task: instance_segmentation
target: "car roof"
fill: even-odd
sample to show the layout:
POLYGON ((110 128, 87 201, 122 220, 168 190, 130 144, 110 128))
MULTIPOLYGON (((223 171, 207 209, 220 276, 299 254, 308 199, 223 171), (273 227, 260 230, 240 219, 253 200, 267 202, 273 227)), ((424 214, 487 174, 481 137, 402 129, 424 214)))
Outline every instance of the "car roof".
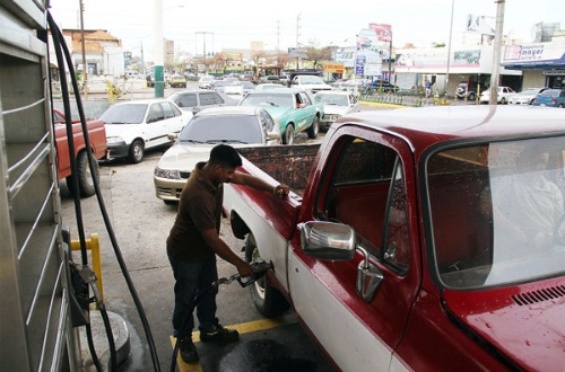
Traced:
POLYGON ((220 106, 216 107, 205 108, 196 114, 198 116, 227 115, 255 115, 258 110, 261 110, 261 108, 254 106, 220 106))
POLYGON ((347 115, 338 119, 336 128, 351 123, 358 123, 364 126, 392 134, 408 143, 414 152, 421 152, 438 143, 453 140, 473 140, 482 141, 495 139, 510 139, 529 138, 553 134, 565 135, 565 110, 560 110, 548 107, 532 106, 519 106, 474 105, 470 106, 443 106, 419 108, 409 108, 383 111, 369 111, 347 115))
POLYGON ((291 93, 306 92, 302 89, 291 88, 283 87, 281 86, 280 88, 276 88, 265 90, 257 90, 249 92, 249 95, 262 95, 276 93, 291 93))
POLYGON ((327 90, 325 91, 321 90, 323 91, 318 91, 318 92, 314 94, 314 96, 319 95, 343 95, 347 96, 351 95, 351 92, 345 91, 337 91, 339 90, 333 91, 334 90, 329 91, 327 90))
POLYGON ((114 105, 123 105, 142 104, 148 104, 162 102, 172 102, 165 98, 153 98, 151 99, 134 100, 125 102, 119 102, 114 105))

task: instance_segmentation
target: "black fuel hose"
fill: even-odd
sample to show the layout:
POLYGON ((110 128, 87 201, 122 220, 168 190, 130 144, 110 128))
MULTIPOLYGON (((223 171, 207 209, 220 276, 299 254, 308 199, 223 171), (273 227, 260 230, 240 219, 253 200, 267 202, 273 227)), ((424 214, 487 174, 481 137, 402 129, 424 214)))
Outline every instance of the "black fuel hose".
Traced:
MULTIPOLYGON (((129 290, 133 299, 145 332, 154 368, 157 372, 161 371, 155 344, 147 318, 146 314, 140 300, 122 255, 105 205, 98 181, 95 176, 96 168, 95 158, 92 154, 85 117, 77 81, 76 76, 72 67, 73 63, 67 46, 60 31, 49 12, 48 13, 48 21, 52 30, 52 34, 58 34, 58 43, 64 51, 67 59, 76 99, 77 99, 77 105, 88 155, 89 165, 93 178, 94 186, 100 210, 116 256, 129 290)), ((61 84, 62 93, 64 88, 66 95, 63 96, 65 100, 65 113, 68 125, 70 118, 70 112, 68 92, 66 85, 66 77, 62 77, 61 84)), ((72 172, 76 175, 76 160, 72 172)), ((111 351, 114 355, 111 359, 115 361, 115 350, 111 351)), ((58 62, 61 69, 63 65, 62 61, 58 62)), ((57 55, 59 59, 60 49, 57 55)), ((84 240, 84 229, 82 235, 84 240)), ((69 128, 66 133, 69 135, 69 128)), ((75 156, 71 156, 71 161, 74 157, 75 156)), ((72 139, 72 131, 70 136, 72 139)), ((78 180, 74 181, 78 184, 78 180)), ((77 186, 74 190, 78 190, 77 186)))

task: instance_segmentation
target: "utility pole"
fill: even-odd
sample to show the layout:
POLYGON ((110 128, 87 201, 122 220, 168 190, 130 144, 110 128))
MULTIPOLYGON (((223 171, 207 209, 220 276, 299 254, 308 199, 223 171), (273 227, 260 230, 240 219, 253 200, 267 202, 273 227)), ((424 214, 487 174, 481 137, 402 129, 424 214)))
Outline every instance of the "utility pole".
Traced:
POLYGON ((497 3, 496 24, 494 44, 493 59, 493 70, 491 75, 490 86, 489 105, 496 105, 497 103, 498 88, 500 56, 501 55, 502 37, 503 32, 504 14, 505 0, 495 0, 495 3, 497 3))
POLYGON ((451 11, 451 18, 449 36, 447 55, 447 61, 446 76, 444 80, 444 90, 443 88, 444 93, 448 91, 447 90, 449 80, 450 66, 451 57, 452 35, 453 28, 454 8, 454 4, 455 0, 452 0, 451 11))
POLYGON ((208 65, 206 59, 206 35, 208 34, 213 36, 213 32, 198 31, 197 30, 196 35, 202 34, 200 35, 203 35, 203 59, 205 67, 205 74, 208 75, 208 65))
POLYGON ((164 98, 164 52, 163 29, 163 0, 154 0, 154 34, 155 68, 154 94, 156 98, 164 98))
POLYGON ((277 24, 277 67, 279 77, 281 75, 280 58, 280 22, 278 19, 277 24))
POLYGON ((296 36, 296 70, 299 70, 299 44, 300 46, 299 39, 300 34, 299 32, 300 26, 301 14, 299 13, 297 17, 296 36))
POLYGON ((87 85, 88 75, 86 59, 85 44, 84 21, 83 15, 84 13, 84 5, 82 0, 80 0, 80 18, 81 40, 82 54, 83 76, 83 90, 85 99, 87 99, 88 90, 87 85))

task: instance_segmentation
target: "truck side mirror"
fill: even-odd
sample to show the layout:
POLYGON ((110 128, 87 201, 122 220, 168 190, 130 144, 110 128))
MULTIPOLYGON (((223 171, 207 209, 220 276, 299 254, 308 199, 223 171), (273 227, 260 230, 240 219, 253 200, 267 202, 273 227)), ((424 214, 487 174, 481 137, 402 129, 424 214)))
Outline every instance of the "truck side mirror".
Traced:
POLYGON ((301 238, 301 247, 307 255, 322 259, 338 261, 346 261, 351 260, 354 256, 356 248, 356 240, 355 231, 350 226, 345 224, 321 221, 310 221, 298 225, 301 238))

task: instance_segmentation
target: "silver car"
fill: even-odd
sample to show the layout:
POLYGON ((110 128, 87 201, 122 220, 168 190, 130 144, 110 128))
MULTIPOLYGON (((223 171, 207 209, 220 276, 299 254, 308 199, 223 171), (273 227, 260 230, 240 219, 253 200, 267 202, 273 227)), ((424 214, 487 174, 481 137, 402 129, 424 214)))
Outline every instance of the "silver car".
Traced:
POLYGON ((512 96, 508 100, 508 104, 525 105, 531 105, 539 94, 540 93, 548 89, 547 87, 543 88, 528 88, 512 96))
POLYGON ((154 181, 157 197, 161 199, 167 204, 175 203, 179 200, 183 188, 192 171, 198 162, 208 161, 210 151, 217 143, 226 143, 236 147, 244 146, 249 144, 270 145, 279 144, 280 134, 277 125, 267 111, 261 107, 237 106, 217 107, 205 109, 196 114, 178 136, 173 134, 169 137, 177 141, 160 158, 154 172, 154 181))

